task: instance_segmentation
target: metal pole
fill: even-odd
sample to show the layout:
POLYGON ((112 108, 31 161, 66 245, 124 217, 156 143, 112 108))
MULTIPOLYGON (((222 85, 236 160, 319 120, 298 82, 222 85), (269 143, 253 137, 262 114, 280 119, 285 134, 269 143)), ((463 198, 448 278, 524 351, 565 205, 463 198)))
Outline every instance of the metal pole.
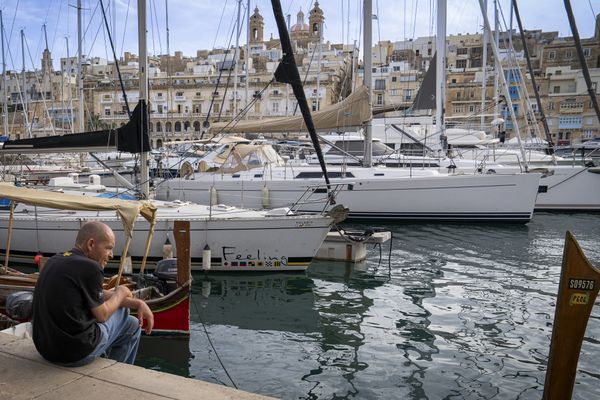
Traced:
POLYGON ((78 37, 77 75, 78 87, 78 112, 79 132, 85 132, 84 93, 82 62, 83 57, 82 50, 83 41, 82 20, 82 11, 81 0, 77 0, 77 15, 78 37))
MULTIPOLYGON (((147 46, 146 37, 147 33, 146 14, 146 0, 138 0, 138 23, 139 71, 139 99, 140 103, 148 101, 147 59, 147 46)), ((149 198, 149 179, 148 156, 148 152, 141 152, 140 158, 141 186, 141 191, 144 198, 149 198)), ((143 124, 140 124, 143 131, 147 130, 148 118, 147 114, 142 113, 142 118, 143 124)))
POLYGON ((320 24, 319 29, 319 37, 318 44, 319 48, 318 51, 317 70, 317 74, 316 91, 317 89, 316 98, 316 111, 320 110, 320 79, 322 51, 322 42, 323 36, 322 32, 323 24, 320 24))
MULTIPOLYGON (((495 104, 494 113, 494 118, 497 118, 499 114, 499 78, 498 74, 495 74, 494 97, 495 104)), ((495 20, 495 36, 494 45, 499 49, 499 24, 498 5, 497 0, 494 0, 495 20)), ((494 53, 494 57, 496 58, 496 62, 500 64, 500 59, 497 59, 498 55, 497 53, 494 53)))
MULTIPOLYGON (((249 83, 250 85, 249 76, 249 63, 250 41, 251 36, 250 25, 250 12, 251 0, 247 0, 247 39, 245 61, 245 107, 247 107, 249 102, 249 83)), ((249 113, 247 110, 245 114, 245 119, 247 119, 249 113)), ((286 99, 286 109, 287 107, 287 97, 286 99)))
POLYGON ((444 103, 445 99, 446 55, 446 0, 437 0, 437 22, 436 45, 436 127, 436 131, 442 134, 444 127, 444 103))
POLYGON ((29 138, 32 138, 31 127, 29 124, 28 112, 27 101, 26 78, 25 61, 25 56, 24 43, 25 39, 24 34, 24 30, 21 29, 20 32, 21 37, 22 57, 22 88, 21 88, 23 107, 23 112, 25 117, 26 125, 29 134, 29 138))
MULTIPOLYGON (((364 77, 364 84, 368 89, 368 100, 369 106, 372 106, 372 59, 371 55, 372 49, 372 0, 364 0, 363 5, 364 35, 363 39, 364 77)), ((365 167, 372 167, 372 132, 371 121, 368 121, 365 126, 365 141, 363 163, 365 167)))
MULTIPOLYGON (((484 25, 483 30, 483 43, 482 66, 482 84, 481 105, 480 110, 481 114, 480 121, 480 129, 483 130, 485 122, 486 98, 487 92, 487 44, 489 40, 489 33, 488 29, 484 25)), ((484 0, 484 6, 487 12, 487 0, 484 0)))
POLYGON ((4 135, 9 136, 8 125, 8 109, 7 104, 8 100, 7 95, 6 70, 5 56, 4 39, 4 27, 3 23, 2 10, 0 10, 0 33, 2 45, 1 44, 2 58, 2 82, 3 92, 2 103, 3 121, 4 135))
POLYGON ((236 27, 236 40, 233 63, 234 61, 234 79, 233 102, 233 117, 237 116, 237 97, 238 75, 238 70, 239 48, 240 24, 241 2, 243 0, 238 0, 237 16, 236 27))
MULTIPOLYGON (((71 73, 72 67, 69 49, 69 44, 68 37, 65 37, 66 45, 67 62, 66 65, 68 79, 67 83, 68 91, 68 101, 70 113, 71 116, 70 121, 71 133, 74 133, 74 126, 72 117, 73 115, 72 92, 72 83, 71 81, 72 75, 71 73)), ((64 71, 63 74, 64 76, 64 71)))

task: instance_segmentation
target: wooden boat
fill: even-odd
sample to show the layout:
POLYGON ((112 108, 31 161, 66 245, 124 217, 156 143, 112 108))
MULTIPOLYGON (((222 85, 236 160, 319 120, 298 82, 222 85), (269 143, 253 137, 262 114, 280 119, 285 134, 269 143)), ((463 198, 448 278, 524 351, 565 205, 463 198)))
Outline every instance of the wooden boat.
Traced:
POLYGON ((567 232, 565 242, 562 267, 555 313, 554 323, 545 382, 543 399, 547 400, 556 399, 562 400, 571 398, 576 376, 578 360, 587 324, 600 287, 600 270, 594 267, 587 259, 571 232, 567 232))
POLYGON ((146 300, 155 317, 155 332, 162 334, 189 335, 189 298, 191 291, 189 221, 175 221, 173 234, 176 240, 178 258, 176 273, 172 280, 166 279, 164 287, 169 288, 166 293, 150 288, 140 288, 135 282, 122 276, 128 249, 133 233, 135 222, 140 214, 148 221, 150 225, 141 271, 143 273, 154 230, 156 209, 150 202, 145 202, 67 195, 60 193, 52 193, 23 188, 11 187, 10 190, 3 190, 2 197, 10 200, 11 217, 9 221, 4 266, 0 266, 0 313, 5 314, 6 297, 10 294, 19 291, 34 291, 38 273, 25 274, 8 267, 14 206, 14 202, 18 202, 34 206, 55 208, 63 210, 116 211, 121 221, 126 235, 119 272, 116 276, 105 281, 105 290, 123 283, 132 288, 137 296, 146 300))

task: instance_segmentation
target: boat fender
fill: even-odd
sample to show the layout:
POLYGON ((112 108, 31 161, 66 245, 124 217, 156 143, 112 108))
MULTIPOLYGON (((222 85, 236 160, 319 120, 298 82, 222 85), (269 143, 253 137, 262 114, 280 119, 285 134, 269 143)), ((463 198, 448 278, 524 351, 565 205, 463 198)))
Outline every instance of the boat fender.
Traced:
POLYGON ((210 270, 211 268, 211 250, 207 243, 202 252, 202 266, 203 270, 210 270))
POLYGON ((167 237, 164 244, 162 249, 162 253, 163 259, 166 259, 173 258, 173 252, 172 245, 170 241, 168 235, 167 237))
POLYGON ((262 192, 262 207, 265 208, 269 208, 270 199, 270 195, 268 187, 265 184, 262 189, 261 194, 262 192))
POLYGON ((215 187, 213 186, 212 185, 209 189, 209 191, 210 205, 214 205, 218 204, 218 193, 215 187))

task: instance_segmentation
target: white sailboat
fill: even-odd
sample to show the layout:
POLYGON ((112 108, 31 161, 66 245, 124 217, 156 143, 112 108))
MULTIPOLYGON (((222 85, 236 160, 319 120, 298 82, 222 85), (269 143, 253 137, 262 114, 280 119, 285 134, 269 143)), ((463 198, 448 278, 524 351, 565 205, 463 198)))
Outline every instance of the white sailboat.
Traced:
MULTIPOLYGON (((189 220, 191 231, 191 258, 193 269, 225 271, 301 271, 306 269, 324 240, 334 222, 332 217, 324 215, 297 215, 286 209, 259 212, 234 208, 209 202, 204 205, 175 202, 164 202, 156 201, 157 213, 154 241, 150 244, 149 261, 162 259, 164 246, 176 220, 189 220)), ((84 211, 68 212, 40 208, 20 204, 15 208, 12 235, 11 255, 15 261, 32 262, 38 253, 48 256, 71 248, 76 234, 83 222, 90 220, 102 220, 112 227, 119 239, 124 232, 117 217, 112 212, 88 212, 84 211)), ((105 135, 110 139, 130 131, 139 130, 142 143, 144 134, 147 142, 147 119, 143 102, 147 97, 146 66, 140 61, 140 104, 130 122, 131 126, 111 132, 96 132, 105 135)), ((146 60, 145 44, 146 0, 138 0, 138 27, 140 34, 140 60, 146 60)), ((86 196, 104 195, 102 187, 73 183, 62 190, 86 196)), ((133 262, 138 262, 144 253, 146 243, 141 238, 145 235, 135 235, 128 250, 133 262)), ((6 243, 10 210, 0 210, 0 242, 6 243)), ((134 229, 143 231, 151 228, 148 224, 140 219, 134 229)), ((94 134, 74 134, 75 138, 90 139, 94 134)), ((145 180, 143 193, 148 196, 148 180, 145 180)), ((146 166, 143 175, 148 176, 146 163, 142 161, 142 167, 146 166)), ((61 145, 58 138, 54 138, 56 147, 61 145)), ((123 250, 117 247, 114 254, 118 254, 123 250)), ((4 186, 0 186, 0 199, 4 186)))
MULTIPOLYGON (((328 173, 331 183, 344 186, 336 199, 349 209, 349 218, 415 220, 528 222, 532 217, 541 174, 474 175, 443 174, 437 171, 392 169, 371 166, 370 127, 368 122, 365 127, 366 135, 365 167, 342 166, 328 173)), ((231 162, 214 173, 195 173, 192 179, 174 179, 159 183, 156 197, 165 200, 183 199, 202 202, 208 200, 216 194, 218 203, 251 207, 279 207, 291 205, 310 187, 322 184, 323 174, 320 169, 310 166, 296 166, 292 167, 270 164, 257 169, 251 169, 254 157, 247 154, 244 159, 239 158, 233 166, 231 162)), ((365 36, 364 49, 371 49, 371 2, 367 0, 364 4, 365 36)), ((319 115, 330 115, 335 125, 348 118, 347 114, 330 110, 321 110, 319 115)), ((370 58, 365 57, 365 83, 369 88, 371 81, 370 58)), ((316 211, 322 204, 302 204, 302 210, 316 211)), ((265 131, 267 124, 262 120, 254 129, 265 131)), ((277 123, 269 124, 269 129, 277 130, 277 123)), ((249 122, 243 125, 246 132, 250 129, 249 122)))

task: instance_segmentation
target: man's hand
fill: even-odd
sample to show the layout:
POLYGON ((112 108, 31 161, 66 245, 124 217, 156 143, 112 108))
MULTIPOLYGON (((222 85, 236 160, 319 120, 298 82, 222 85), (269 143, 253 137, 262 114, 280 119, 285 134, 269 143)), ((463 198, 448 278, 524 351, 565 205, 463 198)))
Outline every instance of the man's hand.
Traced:
POLYGON ((127 287, 123 285, 121 285, 116 288, 115 292, 118 293, 120 292, 123 296, 123 298, 133 298, 133 295, 130 289, 127 287))
POLYGON ((154 324, 154 317, 152 312, 148 306, 143 300, 139 300, 139 304, 137 308, 137 314, 140 326, 141 328, 146 322, 145 330, 146 334, 150 335, 154 324))

